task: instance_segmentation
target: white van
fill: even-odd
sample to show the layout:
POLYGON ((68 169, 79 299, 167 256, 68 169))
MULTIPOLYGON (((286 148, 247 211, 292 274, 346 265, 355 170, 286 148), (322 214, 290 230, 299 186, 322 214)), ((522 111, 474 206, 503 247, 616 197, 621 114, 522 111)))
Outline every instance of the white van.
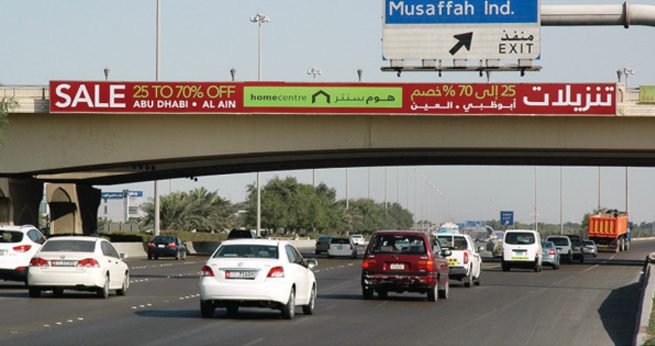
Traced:
POLYGON ((502 271, 508 271, 513 267, 534 269, 535 272, 540 272, 542 268, 542 264, 541 251, 542 253, 541 241, 539 233, 533 230, 507 230, 504 235, 503 242, 502 271))

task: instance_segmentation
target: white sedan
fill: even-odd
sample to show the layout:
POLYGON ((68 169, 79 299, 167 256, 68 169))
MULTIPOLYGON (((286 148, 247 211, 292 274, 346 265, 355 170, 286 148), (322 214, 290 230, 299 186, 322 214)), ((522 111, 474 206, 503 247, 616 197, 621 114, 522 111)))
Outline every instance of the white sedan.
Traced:
POLYGON ((316 279, 311 269, 317 265, 317 261, 313 259, 305 260, 297 249, 287 242, 261 239, 239 239, 226 241, 221 244, 202 268, 200 280, 200 305, 202 317, 208 318, 213 316, 215 308, 220 307, 226 308, 228 315, 233 316, 238 312, 239 307, 261 307, 281 310, 284 319, 294 319, 296 306, 301 305, 304 314, 313 314, 317 292, 316 279))
POLYGON ((117 252, 110 242, 102 238, 81 236, 64 236, 48 239, 32 259, 29 266, 27 281, 30 297, 39 297, 44 290, 52 290, 54 296, 61 296, 64 289, 95 292, 99 298, 107 298, 110 290, 116 290, 117 295, 125 295, 129 286, 129 268, 122 260, 125 256, 117 252))

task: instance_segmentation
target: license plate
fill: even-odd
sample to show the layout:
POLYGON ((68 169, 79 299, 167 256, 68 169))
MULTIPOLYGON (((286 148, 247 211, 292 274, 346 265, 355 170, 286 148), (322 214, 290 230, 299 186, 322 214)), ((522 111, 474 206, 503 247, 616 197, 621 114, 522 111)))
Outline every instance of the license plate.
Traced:
POLYGON ((257 276, 257 272, 253 271, 227 271, 226 274, 226 279, 253 279, 257 276))
POLYGON ((453 267, 457 265, 457 259, 455 258, 450 258, 449 257, 448 262, 449 267, 453 267))
POLYGON ((529 260, 528 256, 512 256, 511 259, 514 260, 529 260))
POLYGON ((401 263, 394 263, 390 264, 390 269, 393 270, 403 270, 405 269, 405 265, 401 263))
POLYGON ((158 248, 165 248, 165 245, 163 244, 158 244, 158 248))
POLYGON ((52 261, 51 262, 51 266, 56 267, 72 267, 76 265, 77 263, 77 261, 69 260, 54 260, 52 261))
POLYGON ((337 246, 337 250, 342 250, 345 248, 342 246, 337 246))

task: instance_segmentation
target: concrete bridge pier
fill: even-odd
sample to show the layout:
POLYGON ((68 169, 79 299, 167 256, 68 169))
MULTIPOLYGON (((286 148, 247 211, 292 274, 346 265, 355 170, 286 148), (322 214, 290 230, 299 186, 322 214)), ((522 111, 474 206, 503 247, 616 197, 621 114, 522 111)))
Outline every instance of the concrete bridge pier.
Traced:
POLYGON ((19 225, 30 224, 38 227, 39 223, 39 207, 42 197, 43 183, 30 179, 22 179, 0 178, 0 225, 19 225))
POLYGON ((100 190, 87 185, 77 184, 47 184, 46 191, 47 201, 49 205, 51 218, 50 223, 50 234, 81 234, 88 235, 96 233, 97 229, 97 215, 100 202, 101 194, 100 190))

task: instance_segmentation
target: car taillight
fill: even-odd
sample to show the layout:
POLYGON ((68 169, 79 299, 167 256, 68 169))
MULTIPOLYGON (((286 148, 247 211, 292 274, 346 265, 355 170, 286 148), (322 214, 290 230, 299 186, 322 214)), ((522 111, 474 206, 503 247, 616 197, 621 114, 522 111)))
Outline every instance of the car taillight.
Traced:
POLYGON ((213 270, 208 266, 206 265, 201 268, 201 277, 214 277, 214 275, 213 270))
POLYGON ((434 270, 434 261, 432 260, 420 260, 422 261, 418 261, 418 268, 419 270, 432 271, 434 270))
POLYGON ((368 269, 368 268, 376 263, 376 260, 374 259, 365 259, 362 263, 362 268, 364 269, 368 269))
POLYGON ((353 250, 353 246, 354 245, 350 244, 350 250, 353 250))
POLYGON ((178 246, 174 243, 170 243, 166 246, 169 248, 173 248, 173 249, 177 247, 178 246))
POLYGON ((32 246, 30 245, 23 245, 19 246, 13 247, 13 250, 17 252, 26 252, 30 250, 32 246))
POLYGON ((269 278, 283 278, 284 276, 284 270, 282 266, 277 266, 270 269, 267 276, 269 278))
POLYGON ((40 267, 43 266, 48 266, 48 262, 47 261, 43 259, 38 257, 35 257, 30 260, 30 266, 40 267))
POLYGON ((555 256, 555 250, 551 248, 549 251, 549 255, 553 256, 554 254, 555 256))
POLYGON ((154 248, 157 246, 153 243, 149 243, 148 246, 148 248, 154 248))
POLYGON ((24 266, 21 266, 16 268, 14 269, 18 271, 23 271, 27 269, 28 268, 24 266))
POLYGON ((467 264, 469 260, 469 257, 468 252, 464 252, 463 261, 464 264, 467 264))
POLYGON ((100 267, 99 262, 92 258, 86 258, 88 259, 83 259, 78 261, 77 267, 89 267, 87 268, 93 267, 97 268, 100 267))

